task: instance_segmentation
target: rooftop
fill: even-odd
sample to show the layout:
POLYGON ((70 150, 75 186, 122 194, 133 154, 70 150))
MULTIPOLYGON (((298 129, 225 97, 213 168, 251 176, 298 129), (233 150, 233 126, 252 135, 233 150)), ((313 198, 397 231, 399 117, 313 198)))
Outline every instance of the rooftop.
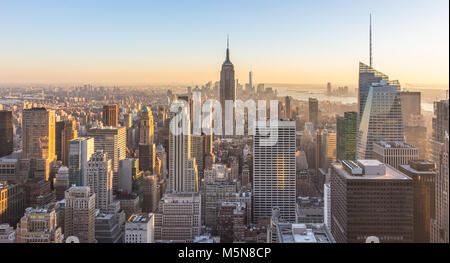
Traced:
POLYGON ((133 214, 128 220, 128 222, 133 223, 147 223, 153 216, 153 214, 133 214))
POLYGON ((346 179, 353 180, 363 179, 364 180, 413 180, 401 172, 392 167, 377 160, 358 160, 357 163, 350 161, 344 161, 341 163, 336 162, 332 164, 332 165, 338 174, 345 177, 346 179), (352 166, 356 165, 358 167, 354 167, 351 170, 343 165, 348 163, 352 164, 352 166), (353 170, 356 173, 352 173, 353 170))
POLYGON ((375 142, 375 145, 382 146, 380 147, 387 148, 405 148, 412 149, 417 148, 413 146, 404 142, 399 141, 395 142, 391 142, 379 141, 380 142, 375 142))
POLYGON ((282 223, 277 224, 278 230, 278 235, 280 243, 333 243, 335 242, 333 238, 329 232, 323 224, 298 224, 282 223))

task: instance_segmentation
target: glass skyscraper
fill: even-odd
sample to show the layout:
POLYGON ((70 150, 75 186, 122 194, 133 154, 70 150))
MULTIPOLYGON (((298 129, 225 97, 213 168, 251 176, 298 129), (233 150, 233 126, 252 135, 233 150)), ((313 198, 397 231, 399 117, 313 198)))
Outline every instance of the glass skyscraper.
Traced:
POLYGON ((357 131, 357 112, 345 112, 343 117, 337 118, 337 140, 336 144, 337 152, 337 160, 356 160, 356 153, 357 131))
POLYGON ((363 113, 368 94, 372 83, 377 83, 383 80, 388 81, 390 77, 374 69, 370 66, 360 62, 359 65, 359 77, 358 100, 358 108, 359 112, 358 119, 358 123, 360 123, 363 113))
POLYGON ((381 80, 380 82, 371 84, 367 96, 365 100, 363 113, 361 117, 358 133, 357 148, 357 159, 372 159, 373 142, 382 141, 393 141, 404 142, 404 134, 402 116, 399 94, 400 85, 398 81, 391 81, 381 80))

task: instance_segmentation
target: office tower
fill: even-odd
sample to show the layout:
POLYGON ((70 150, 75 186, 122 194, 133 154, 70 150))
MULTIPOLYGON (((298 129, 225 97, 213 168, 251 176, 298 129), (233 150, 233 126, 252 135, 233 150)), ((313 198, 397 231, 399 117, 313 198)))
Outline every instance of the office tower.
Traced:
POLYGON ((0 182, 0 224, 6 223, 10 225, 16 225, 22 216, 24 211, 25 205, 25 198, 23 190, 19 184, 10 184, 6 182, 0 182))
POLYGON ((218 224, 218 233, 220 237, 220 243, 226 243, 243 242, 244 240, 247 219, 246 218, 246 204, 241 202, 220 202, 219 206, 217 218, 218 224))
POLYGON ((251 71, 249 72, 249 76, 248 91, 249 93, 253 93, 254 92, 253 85, 253 72, 251 71))
POLYGON ((327 84, 327 95, 330 96, 331 96, 332 90, 331 84, 329 81, 327 84))
POLYGON ((119 223, 118 217, 114 214, 108 214, 100 213, 96 215, 95 222, 95 238, 98 243, 122 243, 124 234, 119 223))
MULTIPOLYGON (((436 196, 436 215, 431 224, 431 242, 436 243, 449 243, 449 174, 449 137, 448 132, 445 132, 444 143, 442 143, 439 153, 437 155, 437 174, 435 186, 436 196)), ((447 118, 446 120, 448 124, 448 99, 447 102, 447 118)), ((439 125, 435 125, 434 127, 439 127, 439 125)))
POLYGON ((419 158, 422 159, 426 159, 428 155, 428 151, 427 128, 423 126, 417 126, 419 125, 414 126, 404 126, 405 142, 419 149, 419 158))
POLYGON ((231 171, 231 180, 236 181, 238 181, 239 177, 239 161, 238 157, 234 156, 230 156, 230 164, 229 164, 231 171))
POLYGON ((356 162, 343 159, 342 163, 333 163, 331 171, 331 233, 338 243, 365 243, 368 236, 377 236, 381 243, 404 243, 413 242, 413 180, 397 170, 376 160, 360 160, 356 162))
POLYGON ((88 136, 93 137, 95 141, 95 151, 102 151, 108 154, 112 161, 113 174, 113 190, 117 192, 118 188, 119 180, 118 175, 119 161, 126 158, 126 127, 101 127, 99 128, 92 128, 88 130, 88 136))
POLYGON ((126 223, 125 228, 125 243, 154 243, 154 214, 133 214, 126 223))
POLYGON ((400 165, 399 171, 413 179, 414 205, 414 243, 429 243, 431 235, 430 233, 431 229, 431 219, 435 217, 435 183, 436 175, 435 164, 431 162, 423 160, 411 160, 408 164, 400 165))
POLYGON ((155 144, 139 144, 139 168, 144 172, 148 171, 152 173, 153 173, 155 168, 156 162, 156 149, 155 144))
POLYGON ((153 115, 151 110, 149 107, 145 107, 139 114, 139 143, 142 144, 153 144, 154 142, 154 124, 153 115))
POLYGON ((57 156, 57 160, 62 161, 63 165, 68 165, 69 144, 72 139, 77 139, 78 135, 76 128, 76 121, 72 119, 64 120, 65 121, 56 122, 55 135, 55 151, 57 156))
POLYGON ((400 101, 398 94, 399 88, 399 83, 395 81, 388 82, 383 80, 378 83, 374 83, 370 86, 366 101, 357 136, 357 159, 372 159, 373 144, 378 141, 399 142, 404 142, 404 134, 400 101))
POLYGON ((65 192, 65 209, 64 213, 65 219, 65 224, 64 235, 66 239, 71 236, 75 236, 79 239, 80 243, 96 243, 95 234, 95 219, 96 215, 95 202, 95 194, 91 192, 90 188, 87 186, 73 186, 65 192))
POLYGON ((403 142, 390 142, 381 141, 373 143, 373 158, 381 162, 390 165, 396 169, 400 169, 400 165, 408 164, 410 160, 415 160, 419 159, 419 152, 417 148, 411 145, 407 144, 403 142))
POLYGON ((55 150, 55 114, 53 110, 48 110, 44 108, 23 109, 22 124, 22 145, 23 149, 21 159, 25 159, 30 161, 30 168, 31 176, 37 177, 41 177, 48 181, 51 167, 56 159, 55 150))
POLYGON ((286 96, 285 99, 285 110, 286 114, 285 114, 286 116, 285 117, 290 120, 292 119, 291 112, 291 98, 288 96, 286 96))
POLYGON ((308 165, 305 152, 303 151, 297 151, 296 154, 296 196, 311 196, 315 194, 315 189, 313 185, 312 184, 312 178, 309 173, 308 169, 308 165))
POLYGON ((445 142, 445 138, 449 133, 449 100, 443 100, 434 102, 434 116, 432 120, 432 137, 430 141, 431 147, 431 159, 434 163, 438 164, 439 155, 442 147, 445 142))
POLYGON ((69 181, 69 170, 67 167, 63 166, 61 167, 60 167, 57 173, 54 178, 53 185, 55 192, 56 200, 60 200, 64 199, 65 193, 65 192, 69 187, 70 186, 69 181))
POLYGON ((323 154, 323 146, 322 148, 324 138, 323 137, 323 130, 317 130, 315 134, 314 149, 314 162, 313 162, 315 166, 315 180, 316 184, 318 179, 322 169, 323 165, 324 158, 322 158, 323 154))
POLYGON ((38 209, 28 208, 25 210, 25 214, 17 225, 16 236, 16 243, 62 243, 63 238, 62 231, 61 227, 57 225, 57 217, 56 213, 54 209, 49 210, 45 209, 38 209))
POLYGON ((8 224, 0 224, 0 244, 5 243, 15 243, 16 236, 16 232, 13 227, 8 224))
POLYGON ((140 170, 139 163, 138 159, 131 158, 127 158, 119 161, 119 179, 120 177, 119 185, 119 191, 126 194, 132 193, 139 181, 141 181, 144 172, 140 170))
POLYGON ((0 151, 0 157, 6 156, 12 153, 14 149, 14 142, 13 144, 14 136, 14 128, 12 111, 0 110, 0 146, 1 144, 0 151))
POLYGON ((242 169, 241 185, 245 187, 251 183, 250 178, 250 171, 249 166, 245 164, 242 169))
POLYGON ((419 158, 424 159, 427 157, 427 129, 425 125, 423 117, 421 114, 421 93, 419 92, 401 91, 399 94, 401 103, 403 124, 405 137, 405 142, 418 148, 419 150, 419 158))
POLYGON ((408 122, 410 115, 414 116, 421 115, 421 92, 400 91, 399 94, 401 105, 403 117, 403 121, 406 123, 408 122))
POLYGON ((365 109, 365 104, 371 87, 373 83, 378 83, 382 81, 389 81, 389 77, 386 75, 372 68, 372 65, 367 65, 360 62, 359 65, 359 76, 358 99, 358 128, 365 109))
POLYGON ((322 163, 322 167, 323 171, 327 172, 332 162, 336 161, 336 143, 337 139, 336 136, 336 132, 329 130, 323 130, 322 133, 322 156, 321 156, 323 159, 322 163))
POLYGON ((199 182, 203 177, 204 164, 205 146, 205 142, 206 136, 202 135, 192 135, 191 138, 191 154, 192 158, 195 158, 195 163, 197 167, 198 172, 199 182))
POLYGON ((94 151, 94 138, 83 137, 81 138, 74 139, 69 142, 69 160, 68 164, 69 172, 69 186, 75 185, 80 186, 86 185, 87 175, 87 163, 90 159, 94 151))
POLYGON ((315 98, 309 98, 309 122, 311 122, 312 123, 314 128, 317 128, 319 124, 318 119, 319 112, 318 107, 318 100, 315 98))
POLYGON ((125 113, 124 116, 124 127, 126 127, 128 129, 132 127, 133 123, 132 117, 132 113, 125 113))
POLYGON ((192 243, 195 237, 200 235, 201 225, 201 196, 197 193, 166 193, 161 200, 158 208, 154 215, 155 216, 154 223, 154 240, 157 242, 164 242, 171 241, 177 243, 192 243))
POLYGON ((163 193, 164 193, 159 179, 157 175, 153 175, 146 173, 148 174, 144 174, 143 181, 143 196, 142 211, 146 213, 150 213, 155 212, 159 204, 160 199, 163 193))
POLYGON ((91 157, 87 164, 87 180, 86 185, 90 187, 90 189, 96 196, 96 208, 101 210, 102 212, 106 211, 113 200, 112 184, 113 174, 111 164, 111 159, 108 158, 108 154, 101 151, 96 151, 91 157))
POLYGON ((337 151, 337 160, 356 160, 356 155, 357 133, 357 112, 345 112, 343 117, 338 117, 337 120, 337 147, 336 145, 337 151))
POLYGON ((331 191, 330 184, 328 181, 325 185, 324 183, 324 212, 323 217, 324 223, 328 230, 331 231, 331 191))
POLYGON ((167 154, 164 148, 160 143, 156 148, 156 157, 158 161, 158 165, 160 170, 160 174, 159 174, 162 178, 166 178, 168 173, 167 168, 167 154))
POLYGON ((112 104, 108 105, 104 105, 103 108, 103 116, 102 114, 103 120, 103 126, 113 127, 117 127, 118 125, 118 106, 115 104, 112 104))
MULTIPOLYGON (((235 81, 235 76, 234 67, 230 60, 229 47, 229 42, 227 37, 227 42, 226 59, 222 65, 220 76, 220 101, 222 108, 222 122, 224 123, 222 126, 223 131, 225 131, 225 101, 229 100, 235 102, 236 98, 235 81)), ((234 121, 234 109, 233 107, 233 115, 232 117, 234 121)), ((233 121, 233 127, 235 126, 233 121)))
POLYGON ((283 219, 289 222, 295 222, 296 162, 295 158, 296 148, 296 142, 295 138, 296 130, 295 122, 291 121, 278 121, 273 126, 265 121, 258 121, 255 126, 256 130, 253 148, 254 157, 253 166, 254 171, 253 176, 254 206, 253 204, 253 220, 257 221, 266 218, 270 218, 272 212, 272 208, 276 206, 281 208, 281 215, 283 219), (264 140, 269 140, 276 145, 270 146, 261 142, 264 140), (272 135, 277 134, 277 140, 269 139, 268 135, 272 135))
POLYGON ((25 203, 27 207, 39 208, 44 206, 50 203, 55 201, 55 193, 52 191, 50 181, 46 181, 45 179, 41 178, 31 178, 23 185, 25 193, 25 203))
MULTIPOLYGON (((175 135, 170 131, 169 138, 169 190, 180 192, 198 192, 198 171, 195 158, 192 158, 191 141, 190 131, 188 134, 181 133, 180 135, 175 135)), ((184 109, 182 114, 188 114, 184 109)))

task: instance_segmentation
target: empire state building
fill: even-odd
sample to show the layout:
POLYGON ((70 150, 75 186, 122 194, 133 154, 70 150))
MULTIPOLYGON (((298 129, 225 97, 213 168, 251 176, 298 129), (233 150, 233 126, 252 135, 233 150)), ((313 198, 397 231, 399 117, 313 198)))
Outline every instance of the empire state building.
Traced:
MULTIPOLYGON (((222 65, 220 80, 220 101, 222 108, 222 112, 223 120, 225 120, 225 101, 230 100, 234 103, 236 99, 235 82, 235 76, 234 67, 230 60, 229 47, 229 41, 227 37, 227 42, 226 59, 222 65)), ((233 121, 234 119, 234 113, 233 115, 233 121)), ((221 127, 224 128, 226 127, 221 127)))

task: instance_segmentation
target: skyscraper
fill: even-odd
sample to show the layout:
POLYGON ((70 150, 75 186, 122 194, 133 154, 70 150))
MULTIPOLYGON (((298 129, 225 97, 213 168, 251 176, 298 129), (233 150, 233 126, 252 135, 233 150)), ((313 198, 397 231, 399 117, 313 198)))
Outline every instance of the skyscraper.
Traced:
POLYGON ((400 85, 399 85, 398 81, 389 81, 382 80, 378 83, 372 83, 369 90, 360 124, 357 139, 357 159, 372 159, 373 143, 379 141, 387 141, 404 142, 404 134, 400 101, 398 93, 400 85))
POLYGON ((421 92, 401 91, 399 94, 401 103, 403 123, 406 143, 407 143, 416 147, 419 149, 419 155, 421 159, 427 158, 428 147, 427 138, 427 129, 424 120, 423 116, 421 114, 421 92))
POLYGON ((331 232, 337 243, 365 243, 368 236, 377 236, 382 243, 404 243, 413 242, 413 180, 399 171, 376 160, 360 160, 356 162, 344 160, 340 163, 332 163, 331 176, 331 232))
POLYGON ((72 119, 64 120, 65 121, 56 122, 55 137, 55 149, 58 160, 62 161, 63 165, 68 165, 69 143, 71 140, 77 138, 78 134, 76 128, 76 121, 72 119))
POLYGON ((313 125, 315 129, 316 128, 318 127, 318 112, 319 114, 318 105, 318 100, 315 98, 309 98, 309 123, 310 121, 313 125))
POLYGON ((432 120, 432 137, 430 141, 431 147, 431 160, 437 164, 439 158, 439 154, 443 145, 445 141, 446 136, 448 136, 449 132, 449 100, 443 100, 434 102, 434 116, 432 120))
POLYGON ((56 159, 55 150, 55 112, 52 110, 48 110, 44 108, 23 109, 22 130, 22 138, 23 136, 22 145, 23 149, 21 159, 27 159, 30 163, 31 176, 37 177, 41 177, 48 180, 50 172, 50 168, 56 159))
MULTIPOLYGON (((235 80, 235 76, 234 67, 230 60, 229 47, 229 41, 227 37, 227 42, 226 59, 222 65, 220 76, 220 102, 222 106, 222 120, 225 125, 225 101, 230 100, 234 103, 236 99, 235 80)), ((225 130, 225 126, 223 124, 221 129, 225 130)), ((234 121, 234 119, 234 115, 232 117, 234 121)), ((234 108, 233 109, 234 114, 234 108)), ((234 127, 234 122, 233 125, 234 127)))
POLYGON ((411 145, 407 144, 403 142, 388 142, 380 141, 378 142, 374 142, 373 147, 373 152, 372 154, 374 159, 378 160, 383 163, 388 164, 396 169, 400 169, 400 165, 404 165, 408 164, 410 160, 415 160, 419 159, 419 152, 417 148, 411 145))
POLYGON ((95 194, 91 192, 90 188, 86 186, 73 186, 65 192, 65 209, 64 213, 65 221, 64 227, 65 227, 64 233, 65 237, 75 236, 79 239, 80 243, 96 243, 95 234, 95 219, 96 215, 95 210, 95 194))
POLYGON ((12 153, 14 149, 13 138, 14 129, 13 126, 13 120, 12 111, 0 110, 0 146, 1 144, 0 151, 0 157, 6 156, 12 153))
POLYGON ((96 208, 101 210, 103 212, 107 211, 109 206, 113 200, 112 185, 113 174, 111 164, 111 159, 108 159, 107 154, 101 151, 96 151, 91 157, 87 164, 88 165, 87 172, 87 181, 86 185, 90 187, 91 191, 96 194, 96 208))
POLYGON ((290 120, 292 118, 291 113, 291 100, 289 96, 286 96, 285 99, 285 111, 286 115, 285 117, 290 120))
POLYGON ((114 175, 113 178, 113 190, 116 191, 118 190, 119 179, 118 176, 119 160, 122 160, 126 158, 126 127, 102 127, 98 128, 92 128, 88 130, 88 136, 93 137, 95 141, 95 151, 104 150, 112 160, 112 166, 114 175))
POLYGON ((436 215, 431 224, 431 242, 436 243, 449 243, 449 135, 448 131, 449 119, 449 100, 435 102, 435 117, 433 121, 432 157, 436 163, 437 169, 437 173, 435 186, 436 196, 436 215))
POLYGON ((345 112, 343 117, 337 117, 337 160, 356 160, 356 153, 357 131, 357 112, 345 112))
POLYGON ((118 105, 116 104, 112 104, 108 105, 104 105, 103 108, 103 116, 102 114, 103 120, 103 125, 106 126, 117 127, 118 125, 118 105))
POLYGON ((153 116, 152 112, 149 107, 145 107, 139 114, 139 143, 142 144, 153 144, 154 142, 154 123, 153 116))
POLYGON ((266 219, 271 217, 272 207, 279 207, 281 210, 281 215, 283 219, 289 222, 295 222, 296 184, 296 142, 295 138, 296 130, 295 122, 291 121, 278 121, 276 125, 271 125, 265 121, 258 121, 256 124, 256 132, 254 137, 253 154, 254 152, 253 168, 254 170, 253 179, 254 201, 253 218, 256 222, 261 219, 266 219), (263 140, 270 140, 269 135, 278 134, 277 138, 273 146, 263 143, 263 140))
POLYGON ((201 231, 201 195, 197 193, 179 193, 175 194, 171 193, 166 193, 159 203, 159 209, 155 212, 154 227, 154 237, 155 241, 170 241, 180 243, 191 243, 196 236, 200 235, 201 231))
POLYGON ((154 124, 152 111, 146 106, 139 114, 139 166, 142 171, 147 171, 154 172, 155 162, 155 150, 156 152, 154 141, 154 124))
MULTIPOLYGON (((182 133, 176 136, 171 130, 169 136, 169 190, 177 192, 197 192, 199 188, 198 175, 198 171, 195 159, 192 157, 190 128, 187 134, 182 133)), ((182 114, 189 114, 184 109, 182 114)))
POLYGON ((413 179, 414 201, 414 243, 429 243, 431 235, 430 233, 431 229, 431 219, 435 217, 435 185, 436 175, 435 164, 431 162, 422 160, 411 160, 408 164, 400 165, 399 171, 413 179))
POLYGON ((94 151, 94 138, 86 137, 82 137, 80 138, 74 139, 69 142, 69 159, 68 163, 69 173, 69 186, 73 185, 80 186, 86 185, 87 179, 87 163, 90 159, 94 151))

